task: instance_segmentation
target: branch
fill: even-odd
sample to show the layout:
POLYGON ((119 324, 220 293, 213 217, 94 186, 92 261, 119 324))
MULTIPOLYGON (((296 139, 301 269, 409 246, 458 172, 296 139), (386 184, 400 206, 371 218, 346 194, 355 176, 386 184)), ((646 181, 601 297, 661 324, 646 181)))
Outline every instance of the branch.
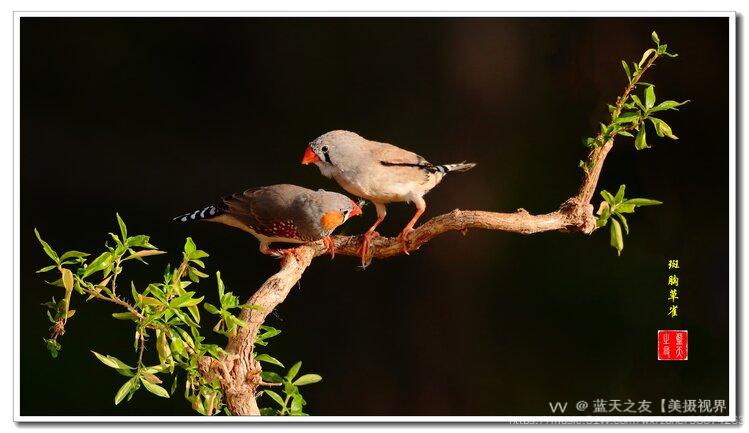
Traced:
MULTIPOLYGON (((225 350, 230 354, 221 361, 205 357, 200 367, 203 374, 220 379, 230 411, 235 415, 260 415, 255 396, 257 387, 263 384, 260 378, 261 366, 254 358, 253 349, 256 336, 267 315, 283 302, 314 258, 328 252, 322 241, 299 246, 281 259, 281 269, 267 280, 249 300, 248 304, 260 306, 263 310, 243 309, 239 317, 249 325, 240 328, 236 336, 230 338, 225 350)), ((577 193, 561 204, 557 210, 548 213, 535 215, 521 209, 510 213, 470 210, 456 210, 430 219, 412 232, 407 247, 408 252, 414 251, 441 234, 453 231, 465 232, 469 229, 483 229, 527 234, 554 231, 590 234, 596 229, 596 219, 591 201, 596 190, 605 159, 613 146, 616 131, 608 137, 601 133, 595 138, 603 143, 591 149, 584 165, 584 175, 577 193)), ((378 237, 371 240, 369 255, 373 258, 381 259, 404 254, 403 246, 395 237, 378 237)), ((333 241, 338 255, 359 256, 364 235, 354 236, 334 236, 333 241)), ((654 52, 637 75, 632 78, 612 111, 612 121, 618 117, 624 105, 644 72, 652 66, 660 54, 654 52)))

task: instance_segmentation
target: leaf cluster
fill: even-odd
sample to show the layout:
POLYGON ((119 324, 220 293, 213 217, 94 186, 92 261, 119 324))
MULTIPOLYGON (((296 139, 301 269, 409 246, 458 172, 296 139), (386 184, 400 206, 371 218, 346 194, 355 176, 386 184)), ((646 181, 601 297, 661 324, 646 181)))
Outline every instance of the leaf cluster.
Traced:
MULTIPOLYGON (((199 360, 206 355, 220 360, 226 352, 216 344, 209 344, 201 331, 200 304, 209 313, 220 317, 213 329, 218 333, 230 337, 236 335, 238 328, 248 325, 232 313, 238 309, 261 309, 256 306, 240 303, 239 298, 225 289, 220 272, 216 272, 219 300, 219 307, 204 302, 204 297, 193 287, 206 278, 204 258, 209 257, 208 253, 199 249, 191 238, 186 239, 179 264, 173 268, 167 264, 159 280, 143 285, 141 290, 131 280, 129 295, 118 294, 117 280, 127 264, 134 262, 146 263, 144 258, 165 253, 151 244, 149 236, 141 235, 129 236, 124 220, 117 214, 119 233, 109 233, 110 240, 105 243, 105 251, 91 259, 90 254, 74 250, 59 254, 34 230, 43 251, 54 263, 36 272, 42 273, 57 271, 59 278, 48 283, 65 289, 64 296, 45 303, 48 318, 52 324, 50 337, 43 340, 52 357, 57 357, 62 349, 58 338, 65 332, 65 324, 76 312, 70 308, 73 291, 86 296, 86 301, 99 300, 116 304, 124 310, 111 314, 115 319, 133 322, 134 329, 133 349, 137 354, 137 362, 130 366, 116 357, 92 351, 95 357, 105 365, 128 378, 114 395, 115 405, 131 399, 140 388, 160 397, 168 398, 174 393, 178 384, 178 376, 184 377, 184 396, 198 413, 208 415, 227 412, 219 378, 208 380, 198 370, 199 360), (155 346, 158 364, 147 365, 143 356, 147 345, 155 346), (171 379, 170 391, 164 385, 168 375, 171 379)), ((288 407, 279 414, 301 414, 301 408, 305 403, 296 387, 317 381, 310 375, 288 385, 288 407)), ((279 334, 280 330, 264 325, 254 344, 261 346, 267 345, 267 340, 279 334)), ((283 365, 271 355, 258 355, 259 361, 283 365)))
MULTIPOLYGON (((300 392, 299 387, 315 383, 320 382, 322 378, 319 374, 310 373, 299 375, 302 364, 300 360, 289 368, 285 375, 270 371, 263 371, 261 374, 262 379, 269 386, 275 386, 279 387, 279 392, 276 392, 271 389, 265 389, 258 394, 258 398, 262 395, 266 395, 276 404, 271 406, 260 408, 261 415, 276 415, 281 416, 285 415, 300 416, 308 415, 303 412, 303 408, 307 403, 300 392)), ((256 359, 284 367, 279 361, 266 355, 259 355, 256 359)))
POLYGON ((626 199, 624 196, 625 192, 625 185, 621 185, 615 196, 603 189, 600 193, 604 199, 601 203, 597 211, 598 216, 596 223, 596 228, 605 227, 610 221, 610 245, 616 249, 619 256, 624 247, 622 227, 627 235, 629 234, 629 228, 627 220, 624 214, 630 214, 634 213, 636 208, 642 206, 660 205, 662 202, 656 200, 641 198, 626 199))
MULTIPOLYGON (((647 141, 646 123, 650 122, 658 137, 667 137, 674 140, 678 139, 668 124, 660 118, 654 117, 652 114, 668 110, 674 110, 690 101, 680 102, 669 100, 656 104, 655 85, 640 80, 644 73, 654 64, 655 60, 662 56, 677 57, 677 54, 668 52, 666 44, 661 44, 657 32, 652 32, 651 37, 656 46, 645 51, 639 61, 629 63, 622 59, 622 64, 628 84, 622 96, 618 97, 616 103, 607 105, 611 117, 609 123, 599 123, 599 131, 596 136, 586 138, 583 143, 590 148, 598 148, 618 135, 633 137, 636 150, 640 150, 651 147, 647 141), (643 87, 642 98, 636 94, 637 85, 643 87)), ((589 162, 580 161, 580 166, 587 170, 589 162)))

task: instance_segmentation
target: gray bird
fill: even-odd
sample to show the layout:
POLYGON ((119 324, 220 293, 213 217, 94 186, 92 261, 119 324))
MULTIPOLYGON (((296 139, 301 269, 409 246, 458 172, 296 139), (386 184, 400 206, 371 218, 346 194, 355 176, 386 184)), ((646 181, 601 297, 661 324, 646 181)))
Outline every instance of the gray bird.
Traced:
POLYGON ((386 204, 394 202, 414 202, 417 212, 401 232, 398 238, 403 244, 404 253, 408 254, 407 246, 408 236, 413 230, 415 224, 427 207, 423 196, 440 183, 447 173, 455 171, 465 171, 475 167, 474 163, 463 163, 435 165, 413 152, 385 143, 368 140, 353 132, 341 130, 336 130, 324 134, 309 144, 302 160, 302 164, 314 163, 324 176, 335 179, 341 187, 350 193, 373 202, 376 208, 378 217, 373 226, 365 233, 361 251, 362 265, 366 265, 366 256, 371 238, 379 235, 374 231, 386 216, 386 204))
POLYGON ((202 220, 219 223, 238 228, 255 236, 260 242, 260 252, 277 255, 285 251, 268 248, 271 243, 278 242, 299 244, 323 240, 333 255, 333 244, 330 238, 331 233, 351 217, 361 214, 361 207, 345 195, 320 189, 316 191, 290 184, 280 184, 250 189, 222 198, 221 202, 174 218, 175 221, 184 222, 202 220))

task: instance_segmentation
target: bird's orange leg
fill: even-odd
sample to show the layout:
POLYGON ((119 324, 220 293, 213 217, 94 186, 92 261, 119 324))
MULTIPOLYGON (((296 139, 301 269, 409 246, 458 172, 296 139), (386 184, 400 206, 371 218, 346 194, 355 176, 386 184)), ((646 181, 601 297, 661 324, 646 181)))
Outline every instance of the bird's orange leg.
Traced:
POLYGON ((367 267, 369 263, 368 256, 371 239, 380 235, 375 230, 377 227, 385 218, 387 213, 385 205, 377 203, 374 203, 377 211, 378 217, 374 224, 364 233, 361 247, 357 251, 361 257, 361 263, 363 268, 367 267))
POLYGON ((327 236, 322 239, 327 250, 331 255, 331 260, 334 259, 336 250, 335 244, 332 239, 331 236, 327 236))
POLYGON ((425 211, 426 207, 426 204, 422 197, 422 199, 415 201, 417 207, 416 212, 412 218, 409 222, 404 228, 399 235, 398 239, 402 244, 403 252, 407 255, 409 255, 408 246, 408 237, 410 233, 414 231, 413 227, 420 217, 425 211))

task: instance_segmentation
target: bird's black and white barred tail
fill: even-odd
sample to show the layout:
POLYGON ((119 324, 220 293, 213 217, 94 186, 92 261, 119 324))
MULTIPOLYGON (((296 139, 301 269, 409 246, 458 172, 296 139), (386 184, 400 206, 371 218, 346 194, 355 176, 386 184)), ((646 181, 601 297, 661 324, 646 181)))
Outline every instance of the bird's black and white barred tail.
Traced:
POLYGON ((220 209, 214 205, 211 205, 204 208, 196 210, 192 212, 181 215, 174 218, 173 217, 173 221, 180 222, 185 222, 198 220, 215 217, 222 213, 220 209))
POLYGON ((445 164, 432 166, 436 172, 446 173, 453 172, 460 172, 469 170, 475 167, 477 163, 471 163, 461 162, 463 163, 445 164))

